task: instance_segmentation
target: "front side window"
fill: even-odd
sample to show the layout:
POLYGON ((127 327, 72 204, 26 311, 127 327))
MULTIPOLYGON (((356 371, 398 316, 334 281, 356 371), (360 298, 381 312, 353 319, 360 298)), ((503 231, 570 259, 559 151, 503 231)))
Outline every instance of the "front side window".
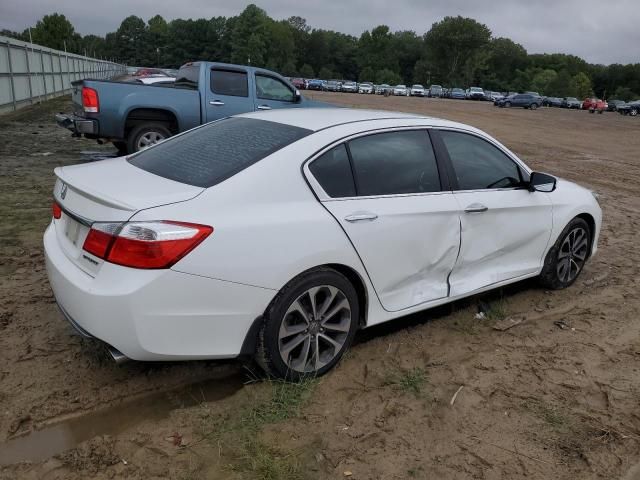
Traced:
POLYGON ((349 197, 355 196, 356 192, 349 159, 345 145, 341 144, 333 148, 320 156, 309 165, 309 169, 327 194, 332 198, 349 197))
POLYGON ((211 69, 211 89, 213 93, 223 95, 247 97, 248 95, 248 79, 247 72, 243 71, 218 69, 211 69))
POLYGON ((404 194, 441 191, 441 188, 435 155, 427 132, 423 130, 410 130, 375 134, 351 140, 349 144, 358 196, 366 196, 404 194))
POLYGON ((476 136, 460 132, 446 131, 439 131, 440 135, 448 152, 458 185, 458 190, 471 190, 501 188, 509 188, 522 186, 522 176, 521 171, 517 164, 495 146, 476 136))
POLYGON ((293 102, 294 100, 294 93, 289 86, 277 79, 269 76, 260 75, 256 75, 256 93, 258 98, 270 100, 293 102))

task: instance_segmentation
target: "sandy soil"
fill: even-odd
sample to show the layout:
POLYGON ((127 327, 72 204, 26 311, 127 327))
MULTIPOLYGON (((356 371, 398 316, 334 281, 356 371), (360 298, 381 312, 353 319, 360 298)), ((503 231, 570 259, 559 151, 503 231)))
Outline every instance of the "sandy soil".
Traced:
POLYGON ((640 120, 615 114, 598 115, 557 109, 503 110, 481 102, 315 93, 313 97, 346 105, 416 112, 465 122, 493 134, 535 168, 573 180, 598 191, 605 216, 599 251, 573 287, 559 292, 545 291, 530 281, 362 332, 344 361, 329 375, 301 387, 250 381, 252 374, 238 363, 200 362, 184 364, 113 364, 96 343, 75 337, 54 304, 44 271, 41 236, 49 220, 53 167, 113 156, 114 149, 70 136, 52 122, 52 113, 69 108, 68 99, 62 98, 0 118, 0 478, 220 478, 489 479, 640 479, 640 313, 637 233, 640 219, 640 120), (506 317, 525 320, 505 332, 492 328, 506 317), (490 314, 487 320, 474 319, 479 305, 490 314))

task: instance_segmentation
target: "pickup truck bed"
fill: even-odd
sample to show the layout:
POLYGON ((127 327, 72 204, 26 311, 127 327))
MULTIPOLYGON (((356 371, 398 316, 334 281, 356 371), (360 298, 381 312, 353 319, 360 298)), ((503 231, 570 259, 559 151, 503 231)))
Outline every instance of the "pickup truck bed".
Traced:
POLYGON ((72 82, 72 96, 74 111, 70 114, 57 114, 56 119, 59 125, 72 131, 73 135, 95 139, 101 142, 111 142, 124 153, 132 153, 171 136, 205 123, 239 113, 277 108, 319 107, 327 105, 306 99, 286 80, 276 73, 254 67, 206 62, 196 62, 184 65, 179 71, 174 84, 149 85, 117 81, 88 79, 72 82))

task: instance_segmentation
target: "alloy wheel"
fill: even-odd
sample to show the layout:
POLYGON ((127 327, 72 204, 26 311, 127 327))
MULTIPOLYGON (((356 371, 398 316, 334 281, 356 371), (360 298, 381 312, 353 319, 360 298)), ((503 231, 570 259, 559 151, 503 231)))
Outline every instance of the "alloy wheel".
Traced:
POLYGON ((556 269, 558 277, 562 282, 569 283, 575 279, 582 269, 586 260, 588 251, 588 235, 585 229, 581 227, 577 227, 570 231, 566 236, 561 245, 558 255, 558 260, 556 269))
POLYGON ((140 136, 137 143, 138 150, 144 149, 165 139, 165 137, 162 133, 155 131, 150 131, 140 136))
POLYGON ((322 285, 310 288, 300 295, 288 308, 281 322, 278 337, 278 345, 280 356, 289 369, 299 373, 309 373, 317 371, 330 362, 341 352, 348 337, 352 322, 351 307, 346 295, 339 289, 330 285, 322 285))

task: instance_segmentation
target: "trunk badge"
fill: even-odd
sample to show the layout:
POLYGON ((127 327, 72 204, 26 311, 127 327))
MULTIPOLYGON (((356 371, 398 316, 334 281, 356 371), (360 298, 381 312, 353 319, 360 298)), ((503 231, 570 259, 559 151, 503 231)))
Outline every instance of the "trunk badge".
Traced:
POLYGON ((66 196, 68 188, 67 184, 63 183, 62 186, 60 195, 62 200, 64 200, 66 196))

